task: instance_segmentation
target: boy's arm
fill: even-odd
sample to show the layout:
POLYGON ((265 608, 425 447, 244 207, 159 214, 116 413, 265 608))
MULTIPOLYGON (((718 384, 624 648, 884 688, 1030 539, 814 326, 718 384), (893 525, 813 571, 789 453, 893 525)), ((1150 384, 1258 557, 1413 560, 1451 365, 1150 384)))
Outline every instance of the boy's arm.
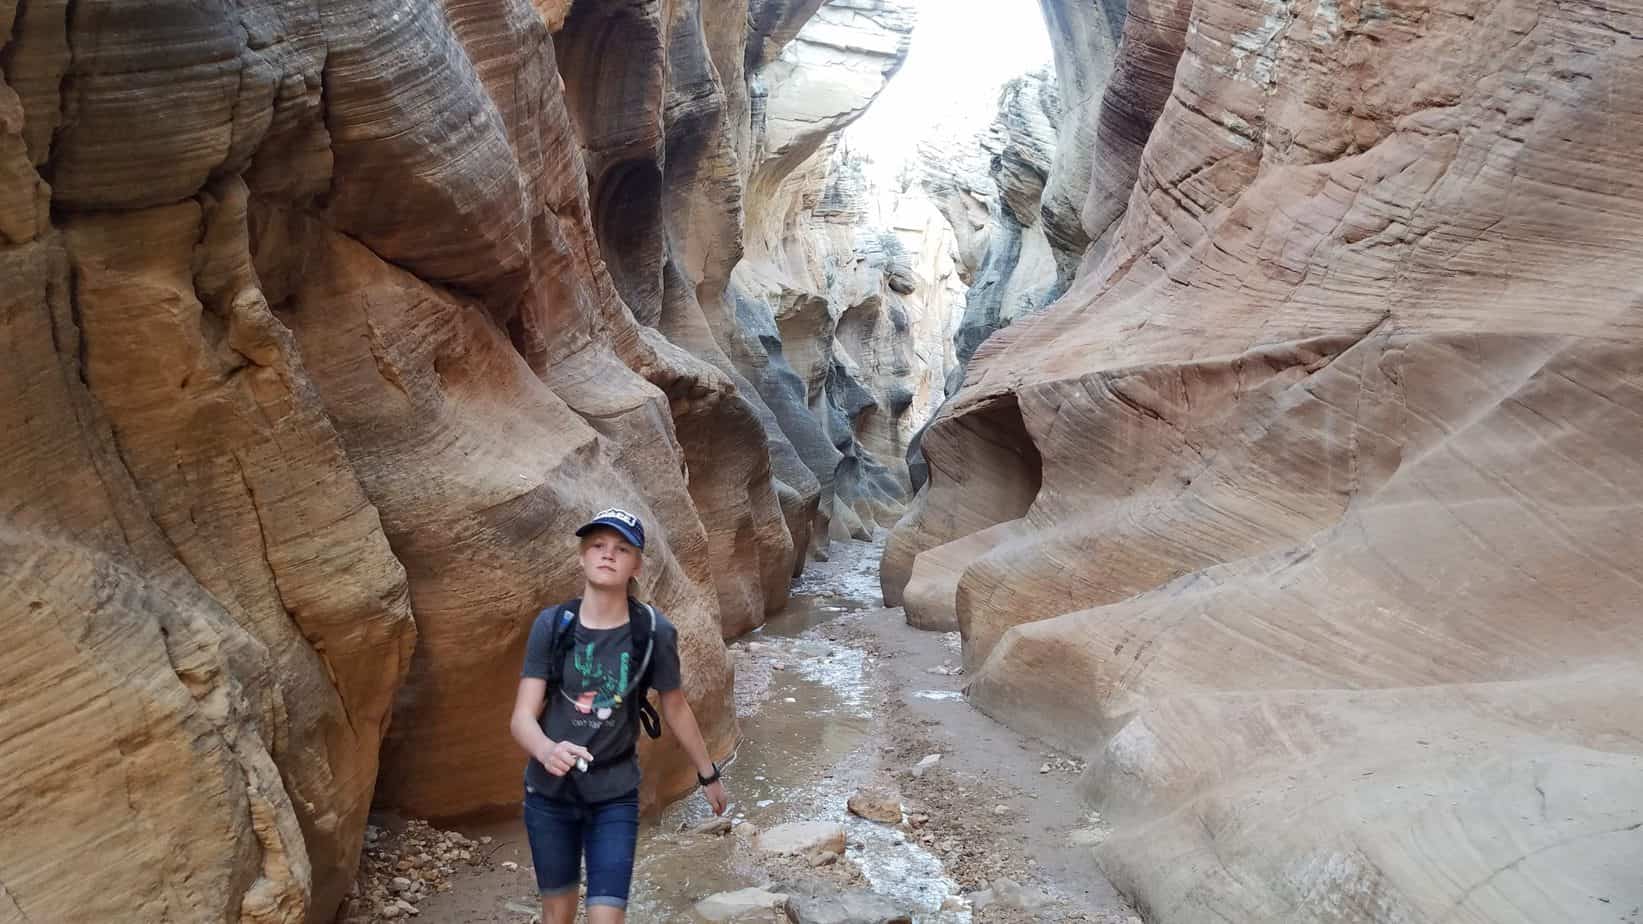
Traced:
POLYGON ((527 676, 520 681, 510 722, 510 730, 514 739, 529 755, 545 765, 555 743, 541 731, 538 719, 542 712, 546 697, 546 680, 527 676))
POLYGON ((534 759, 540 763, 554 776, 562 776, 570 770, 578 758, 592 762, 592 754, 584 748, 569 741, 554 742, 542 731, 538 721, 546 701, 546 680, 534 677, 524 677, 520 682, 510 723, 510 730, 516 742, 534 759))
MULTIPOLYGON (((666 727, 671 728, 689 757, 700 778, 712 777, 716 771, 691 708, 681 688, 660 693, 661 709, 666 727)), ((722 814, 726 807, 725 794, 721 783, 716 780, 703 789, 716 815, 722 814)))

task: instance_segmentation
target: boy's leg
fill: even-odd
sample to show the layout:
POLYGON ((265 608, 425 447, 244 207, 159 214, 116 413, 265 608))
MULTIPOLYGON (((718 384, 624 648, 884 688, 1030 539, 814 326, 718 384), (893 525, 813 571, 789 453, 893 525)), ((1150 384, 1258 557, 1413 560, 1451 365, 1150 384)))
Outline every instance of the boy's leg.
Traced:
POLYGON ((546 798, 532 791, 527 791, 524 816, 538 890, 542 900, 542 924, 570 924, 574 921, 580 881, 582 845, 586 826, 583 807, 546 798))
POLYGON ((584 829, 584 850, 587 859, 588 879, 587 906, 589 924, 623 924, 632 876, 638 827, 638 799, 636 791, 621 798, 592 806, 591 821, 584 829))
POLYGON ((542 924, 574 924, 577 909, 578 889, 573 887, 570 891, 542 898, 542 924))

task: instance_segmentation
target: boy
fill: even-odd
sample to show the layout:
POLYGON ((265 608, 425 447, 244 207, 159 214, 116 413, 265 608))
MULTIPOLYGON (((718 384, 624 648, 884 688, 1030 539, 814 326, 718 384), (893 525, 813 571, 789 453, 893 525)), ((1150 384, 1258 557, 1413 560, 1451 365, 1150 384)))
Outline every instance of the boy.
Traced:
POLYGON ((626 511, 610 507, 576 531, 585 583, 581 599, 540 612, 533 626, 510 725, 513 737, 531 757, 526 769, 524 814, 545 924, 570 924, 574 920, 584 851, 587 865, 587 910, 589 924, 623 924, 637 839, 639 769, 635 750, 640 723, 655 737, 654 715, 643 695, 651 686, 660 693, 661 712, 695 766, 714 814, 722 814, 727 803, 724 790, 681 686, 676 628, 629 595, 630 580, 640 572, 645 538, 641 521, 626 511))

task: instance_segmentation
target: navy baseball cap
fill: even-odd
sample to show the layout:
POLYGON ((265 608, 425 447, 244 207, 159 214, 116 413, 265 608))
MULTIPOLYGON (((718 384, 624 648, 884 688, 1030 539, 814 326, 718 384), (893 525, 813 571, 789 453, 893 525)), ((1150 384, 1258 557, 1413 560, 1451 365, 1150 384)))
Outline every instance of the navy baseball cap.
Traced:
POLYGON ((614 529, 636 548, 643 550, 645 543, 645 534, 643 526, 637 517, 623 509, 612 507, 601 511, 576 531, 575 536, 584 537, 595 528, 603 526, 614 529))

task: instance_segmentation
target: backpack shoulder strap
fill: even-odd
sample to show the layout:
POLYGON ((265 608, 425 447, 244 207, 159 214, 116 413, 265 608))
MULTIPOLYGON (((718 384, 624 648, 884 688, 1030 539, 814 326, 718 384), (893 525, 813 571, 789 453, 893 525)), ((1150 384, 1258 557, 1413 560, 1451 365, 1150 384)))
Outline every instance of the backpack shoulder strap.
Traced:
POLYGON ((636 684, 628 699, 647 735, 652 738, 659 738, 661 733, 661 719, 655 708, 650 703, 648 697, 654 665, 654 648, 658 617, 654 608, 647 604, 640 603, 630 609, 631 634, 634 650, 640 661, 641 666, 636 684), (634 608, 641 612, 634 613, 634 608))
POLYGON ((631 638, 634 652, 640 662, 644 667, 640 674, 648 673, 652 661, 653 641, 657 625, 657 617, 654 609, 647 604, 637 603, 630 610, 631 638))
POLYGON ((574 627, 579 610, 580 599, 575 599, 567 603, 560 605, 553 610, 553 621, 549 646, 551 654, 548 667, 548 687, 557 689, 562 679, 564 659, 574 645, 575 635, 574 627))

